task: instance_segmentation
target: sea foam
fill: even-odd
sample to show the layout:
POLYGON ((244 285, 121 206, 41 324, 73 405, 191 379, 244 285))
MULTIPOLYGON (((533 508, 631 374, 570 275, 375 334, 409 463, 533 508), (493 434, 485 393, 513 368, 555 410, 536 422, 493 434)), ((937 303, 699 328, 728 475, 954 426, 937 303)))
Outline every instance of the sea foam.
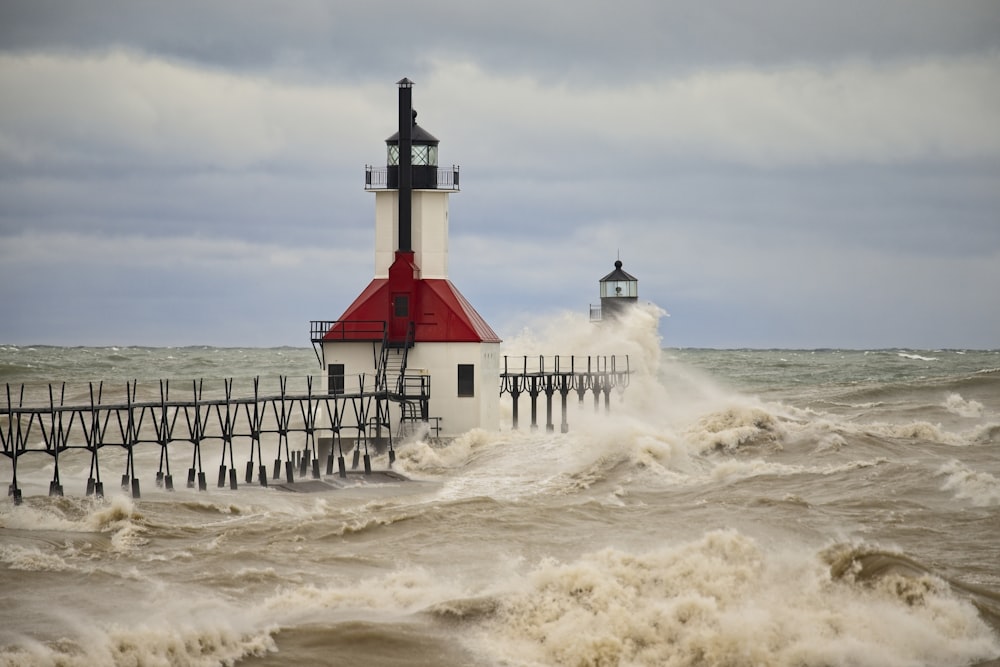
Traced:
POLYGON ((1000 505, 1000 480, 987 472, 979 472, 972 470, 958 460, 952 460, 938 468, 937 475, 947 477, 942 485, 940 490, 953 492, 956 499, 971 501, 973 505, 983 507, 1000 505))
POLYGON ((943 407, 953 414, 966 418, 975 418, 982 417, 984 412, 984 407, 982 403, 974 400, 967 400, 957 393, 950 393, 943 404, 943 407))
POLYGON ((896 584, 869 587, 834 579, 820 558, 764 550, 758 543, 734 530, 710 532, 698 540, 639 555, 611 548, 589 553, 572 562, 544 561, 528 574, 521 588, 503 599, 484 639, 487 651, 515 664, 606 665, 800 665, 804 664, 959 665, 997 655, 1000 642, 978 616, 973 605, 952 595, 946 586, 920 586, 922 598, 901 599, 896 584))

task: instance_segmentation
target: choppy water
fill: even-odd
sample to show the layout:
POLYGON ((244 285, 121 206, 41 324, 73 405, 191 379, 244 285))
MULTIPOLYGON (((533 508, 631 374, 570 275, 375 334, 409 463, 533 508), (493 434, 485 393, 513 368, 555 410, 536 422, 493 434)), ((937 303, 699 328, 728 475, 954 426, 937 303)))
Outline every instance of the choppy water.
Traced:
MULTIPOLYGON (((64 472, 67 498, 48 498, 45 470, 26 484, 24 505, 0 504, 0 664, 77 665, 958 665, 989 664, 1000 657, 1000 359, 998 351, 845 350, 661 350, 647 331, 625 330, 621 342, 638 373, 608 414, 594 414, 591 403, 573 411, 568 434, 533 431, 473 432, 443 447, 417 441, 400 446, 396 468, 414 481, 388 485, 358 485, 317 495, 256 488, 162 491, 145 482, 141 501, 113 494, 103 501, 81 497, 86 470, 64 472)), ((0 382, 311 374, 319 369, 311 349, 121 348, 6 348, 0 349, 0 382)), ((509 341, 512 353, 546 348, 545 333, 509 341)), ((554 352, 567 354, 564 328, 554 352)))

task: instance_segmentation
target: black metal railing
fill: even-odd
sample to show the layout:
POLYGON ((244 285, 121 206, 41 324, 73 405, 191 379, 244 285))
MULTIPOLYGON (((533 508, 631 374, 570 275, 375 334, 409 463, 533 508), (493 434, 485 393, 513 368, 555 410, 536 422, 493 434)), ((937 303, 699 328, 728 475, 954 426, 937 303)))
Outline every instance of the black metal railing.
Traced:
POLYGON ((342 321, 310 321, 310 338, 313 343, 342 341, 377 340, 383 340, 386 329, 386 324, 385 320, 357 321, 346 320, 342 321))
POLYGON ((431 376, 423 374, 409 374, 400 376, 397 393, 402 399, 420 399, 427 400, 430 398, 431 376))
POLYGON ((387 334, 387 323, 383 320, 363 321, 310 321, 310 338, 317 360, 321 367, 325 366, 324 360, 323 343, 332 342, 363 341, 384 342, 387 334))
MULTIPOLYGON (((374 167, 366 164, 365 177, 365 191, 396 189, 389 187, 388 167, 374 167)), ((459 166, 453 165, 451 169, 438 169, 435 189, 450 191, 460 191, 459 166)))

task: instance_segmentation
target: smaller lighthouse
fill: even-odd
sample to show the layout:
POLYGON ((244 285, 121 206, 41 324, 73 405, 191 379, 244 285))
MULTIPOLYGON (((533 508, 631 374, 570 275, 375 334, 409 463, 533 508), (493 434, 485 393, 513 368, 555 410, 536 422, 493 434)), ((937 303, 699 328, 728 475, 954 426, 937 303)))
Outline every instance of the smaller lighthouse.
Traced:
POLYGON ((591 306, 591 321, 598 321, 616 318, 625 312, 628 307, 635 305, 638 301, 638 281, 635 277, 623 270, 623 262, 619 259, 614 262, 614 270, 599 280, 600 292, 600 307, 591 306))

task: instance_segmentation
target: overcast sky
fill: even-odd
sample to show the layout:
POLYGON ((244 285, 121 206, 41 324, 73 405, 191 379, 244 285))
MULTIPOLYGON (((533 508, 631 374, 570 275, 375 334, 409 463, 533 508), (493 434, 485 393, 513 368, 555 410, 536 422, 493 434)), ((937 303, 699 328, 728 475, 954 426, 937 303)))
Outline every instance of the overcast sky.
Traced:
POLYGON ((461 165, 462 191, 451 197, 450 278, 502 336, 512 336, 536 318, 569 310, 585 314, 618 255, 639 281, 639 296, 671 313, 661 321, 664 345, 687 347, 1000 348, 1000 3, 993 0, 719 0, 567 0, 526 2, 257 0, 188 2, 0 0, 0 344, 309 346, 309 320, 335 320, 373 277, 374 196, 363 189, 364 166, 385 164, 385 139, 396 131, 396 80, 411 78, 420 124, 440 139, 440 163, 461 165))

